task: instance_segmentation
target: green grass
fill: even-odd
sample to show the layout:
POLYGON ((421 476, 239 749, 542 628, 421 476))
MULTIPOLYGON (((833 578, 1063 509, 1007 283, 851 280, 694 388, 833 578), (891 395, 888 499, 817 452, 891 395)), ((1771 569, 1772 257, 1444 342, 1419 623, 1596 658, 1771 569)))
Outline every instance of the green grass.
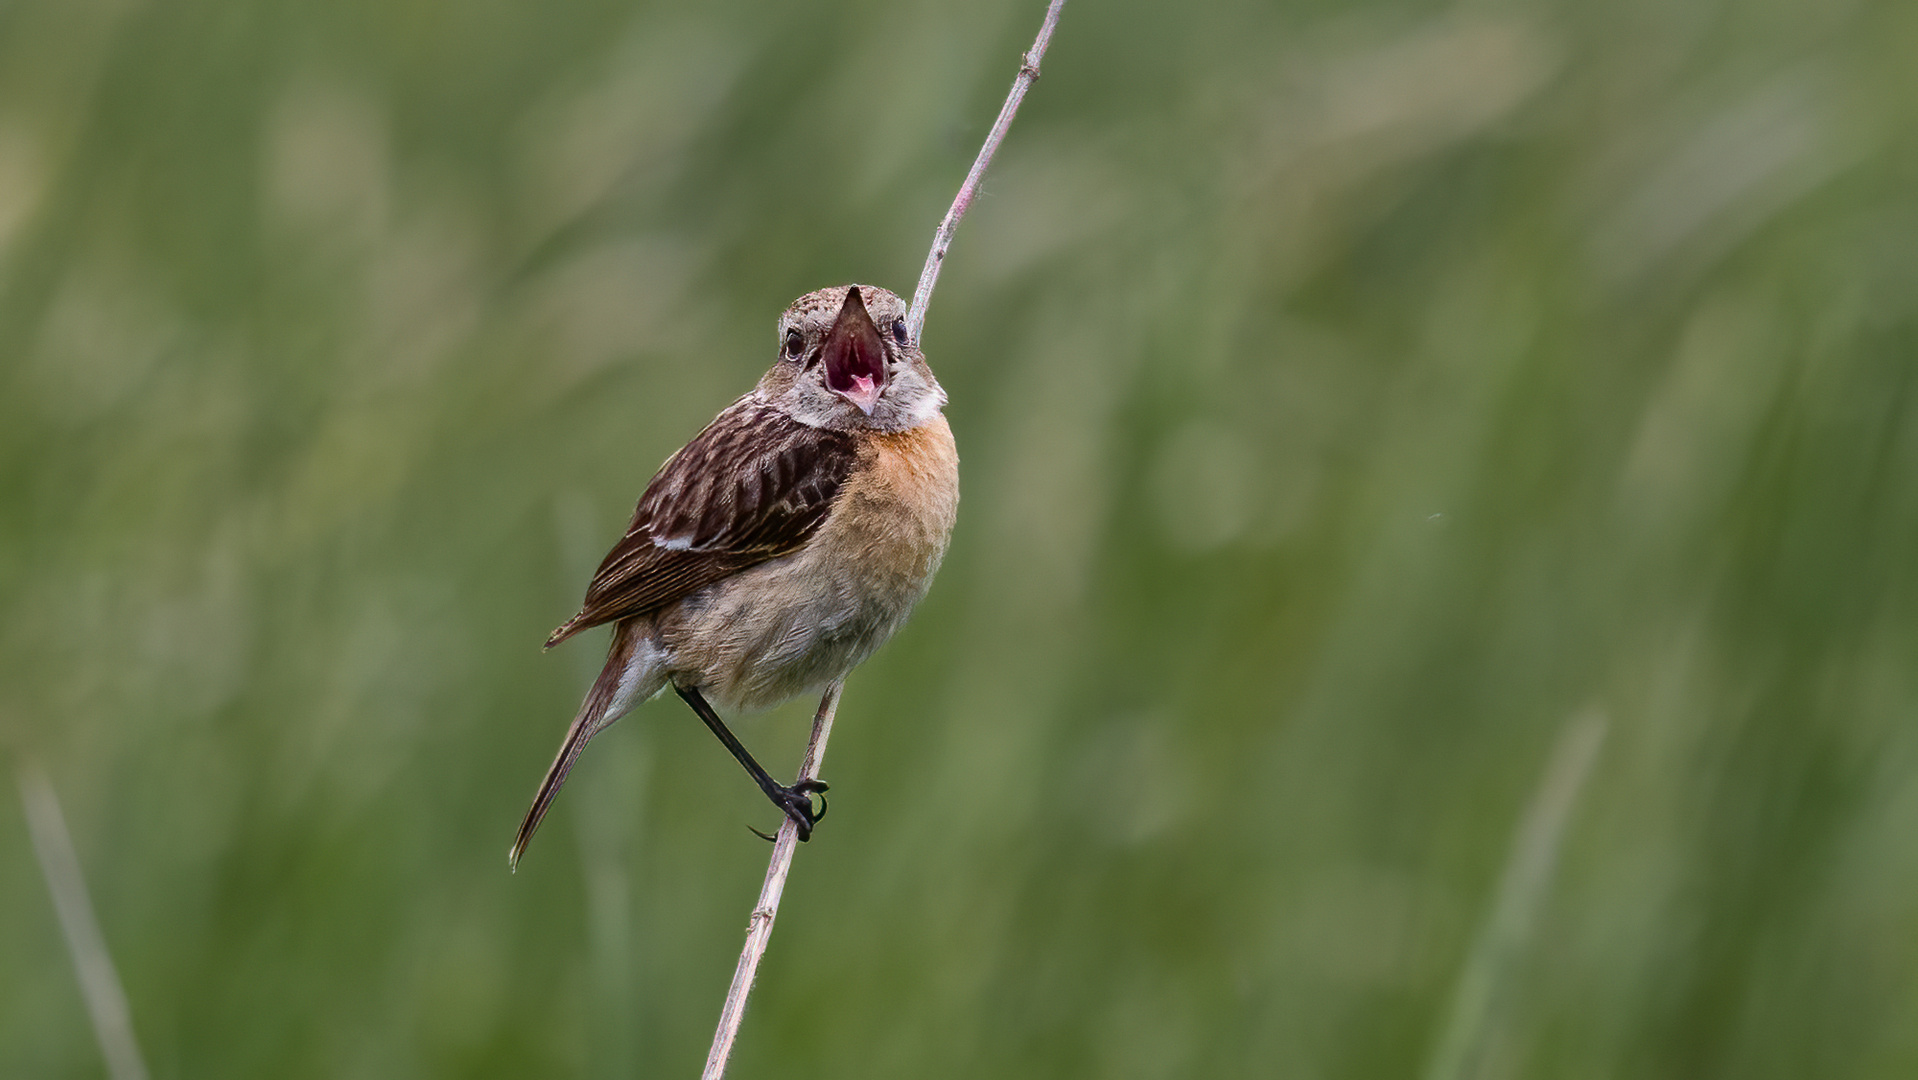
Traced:
MULTIPOLYGON (((911 626, 851 679, 828 763, 833 815, 801 854, 734 1064, 735 1077, 1904 1078, 1918 1068, 1918 309, 1918 9, 1908 4, 1070 4, 1039 81, 948 261, 925 337, 963 454, 964 505, 946 568, 911 626), (1606 723, 1540 865, 1514 851, 1574 717, 1606 723)), ((0 752, 40 760, 60 797, 154 1077, 691 1076, 703 1057, 765 862, 769 808, 683 707, 655 702, 596 741, 516 877, 504 865, 513 830, 599 657, 603 636, 540 655, 654 467, 773 361, 775 315, 803 291, 855 279, 907 290, 1043 5, 25 3, 0 6, 0 752)), ((0 1075, 101 1076, 100 1056, 13 796, 0 800, 0 1075)), ((778 773, 796 764, 807 703, 740 728, 778 773)))

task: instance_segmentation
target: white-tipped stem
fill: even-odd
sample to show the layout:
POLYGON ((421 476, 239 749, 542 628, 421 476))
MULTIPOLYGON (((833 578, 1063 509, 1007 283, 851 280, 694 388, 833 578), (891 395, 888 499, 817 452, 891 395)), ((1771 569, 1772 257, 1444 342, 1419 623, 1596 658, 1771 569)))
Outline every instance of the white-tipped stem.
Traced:
MULTIPOLYGON (((782 824, 775 839, 773 853, 759 899, 750 918, 746 942, 738 962, 701 1080, 718 1080, 723 1076, 742 1022, 747 1001, 760 962, 769 942, 788 874, 799 842, 796 823, 788 817, 782 824)), ((814 719, 811 734, 799 773, 799 781, 816 780, 842 690, 842 682, 833 682, 825 691, 814 719)))
POLYGON ((1001 109, 951 207, 939 225, 916 287, 907 319, 908 332, 914 344, 920 341, 929 302, 944 259, 956 228, 978 193, 986 173, 1029 88, 1040 74, 1040 63, 1048 47, 1065 0, 1050 0, 1042 25, 1031 49, 1023 55, 1021 68, 1001 109))
MULTIPOLYGON (((911 340, 918 343, 938 273, 957 226, 978 193, 985 174, 1028 89, 1040 74, 1040 63, 1049 44, 1065 0, 1051 0, 1032 48, 1023 55, 1020 71, 955 200, 938 227, 906 319, 911 340)), ((760 897, 749 922, 748 932, 701 1080, 719 1080, 724 1076, 759 963, 767 947, 798 841, 796 824, 789 819, 781 825, 760 897)), ((820 703, 798 779, 816 779, 843 685, 837 681, 828 688, 820 703)))
POLYGON ((109 954, 88 895, 77 856, 54 790, 44 771, 29 759, 19 762, 17 778, 33 848, 47 886, 111 1080, 146 1080, 148 1074, 135 1040, 127 999, 109 954))
POLYGON ((1491 910, 1478 932, 1455 987, 1448 1017, 1424 1072, 1425 1080, 1460 1080, 1480 1074, 1487 1048, 1497 1034, 1502 981, 1513 958, 1522 950, 1549 885, 1570 814, 1594 764, 1607 729, 1606 717, 1593 707, 1572 716, 1560 733, 1540 784, 1521 819, 1499 881, 1491 910))

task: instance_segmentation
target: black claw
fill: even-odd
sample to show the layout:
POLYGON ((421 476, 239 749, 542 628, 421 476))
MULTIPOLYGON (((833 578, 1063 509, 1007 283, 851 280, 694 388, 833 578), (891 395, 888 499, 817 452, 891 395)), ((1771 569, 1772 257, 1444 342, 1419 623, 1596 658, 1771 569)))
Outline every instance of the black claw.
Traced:
POLYGON ((764 840, 770 843, 776 840, 775 836, 761 831, 750 826, 746 826, 751 833, 764 840))
POLYGON ((817 781, 801 781, 790 787, 779 787, 773 800, 794 823, 801 843, 809 840, 814 824, 825 814, 823 795, 820 809, 815 813, 810 794, 823 790, 823 786, 817 781))

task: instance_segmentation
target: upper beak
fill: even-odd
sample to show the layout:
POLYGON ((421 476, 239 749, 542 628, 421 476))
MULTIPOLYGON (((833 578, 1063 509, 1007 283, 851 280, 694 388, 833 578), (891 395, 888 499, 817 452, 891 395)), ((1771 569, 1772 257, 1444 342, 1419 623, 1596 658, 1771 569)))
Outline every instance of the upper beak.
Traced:
POLYGON ((886 377, 886 353, 883 338, 867 311, 858 287, 853 285, 848 290, 840 311, 827 337, 823 351, 826 386, 870 415, 883 391, 886 377))

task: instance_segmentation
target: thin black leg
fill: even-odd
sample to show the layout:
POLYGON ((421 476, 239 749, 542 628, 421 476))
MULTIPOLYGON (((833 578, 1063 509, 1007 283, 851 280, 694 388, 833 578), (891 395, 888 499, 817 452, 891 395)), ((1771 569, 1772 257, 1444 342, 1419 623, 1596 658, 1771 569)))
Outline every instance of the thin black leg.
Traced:
POLYGON ((676 692, 695 712, 742 766, 771 801, 793 820, 797 828, 798 837, 802 842, 808 840, 814 824, 826 813, 826 803, 822 797, 818 811, 813 810, 811 794, 827 792, 829 786, 819 780, 804 780, 790 787, 777 784, 730 731, 696 687, 676 687, 676 692))

